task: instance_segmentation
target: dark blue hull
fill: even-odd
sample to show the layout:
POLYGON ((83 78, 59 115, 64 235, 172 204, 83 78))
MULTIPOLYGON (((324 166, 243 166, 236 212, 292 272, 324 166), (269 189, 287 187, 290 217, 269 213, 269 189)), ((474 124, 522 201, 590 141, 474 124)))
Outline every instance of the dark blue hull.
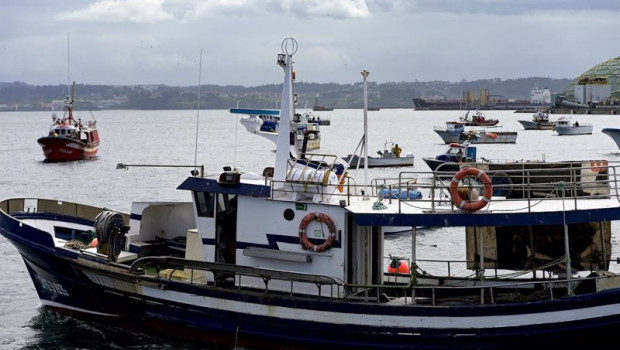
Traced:
POLYGON ((393 305, 371 302, 355 302, 313 297, 295 297, 288 294, 191 283, 151 277, 130 273, 129 267, 67 249, 55 248, 49 234, 14 220, 3 213, 0 219, 0 232, 16 246, 23 257, 43 306, 79 317, 108 322, 142 332, 212 343, 234 344, 238 346, 276 348, 436 349, 520 348, 533 345, 572 345, 576 338, 580 341, 620 341, 620 290, 614 289, 556 299, 539 300, 525 303, 455 305, 448 307, 393 305), (538 320, 552 317, 544 323, 538 320), (497 318, 497 326, 492 323, 497 318))
MULTIPOLYGON (((44 305, 65 313, 131 327, 135 330, 149 333, 165 331, 165 335, 190 339, 202 342, 234 344, 252 347, 321 348, 380 348, 384 349, 417 348, 503 348, 545 344, 557 346, 570 339, 590 340, 613 339, 620 329, 620 316, 605 317, 545 326, 523 326, 512 329, 457 330, 453 329, 386 329, 382 327, 346 325, 346 314, 379 314, 386 311, 381 305, 348 304, 281 298, 218 288, 204 288, 171 281, 163 281, 161 288, 185 294, 273 306, 283 306, 306 310, 341 311, 345 322, 337 327, 315 322, 283 320, 279 318, 225 311, 154 299, 136 294, 130 295, 91 283, 84 273, 88 268, 81 267, 71 257, 59 256, 44 249, 12 241, 23 256, 37 291, 44 305)), ((527 306, 483 307, 477 306, 440 309, 417 307, 395 308, 391 311, 409 317, 440 316, 477 316, 497 312, 515 312, 515 308, 520 308, 522 313, 534 312, 538 314, 560 308, 572 309, 566 303, 556 302, 527 306)), ((620 302, 620 293, 610 292, 591 297, 578 298, 570 303, 593 307, 620 302)), ((127 275, 111 276, 129 283, 137 283, 138 279, 131 280, 127 275)))

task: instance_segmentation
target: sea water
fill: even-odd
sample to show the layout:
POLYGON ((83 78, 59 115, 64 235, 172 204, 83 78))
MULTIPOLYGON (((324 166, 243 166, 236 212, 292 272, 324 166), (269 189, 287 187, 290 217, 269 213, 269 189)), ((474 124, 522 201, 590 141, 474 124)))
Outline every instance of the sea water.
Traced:
MULTIPOLYGON (((37 197, 76 202, 128 212, 132 201, 160 200, 164 201, 191 200, 189 193, 175 188, 188 176, 195 165, 203 165, 206 172, 220 171, 224 165, 259 174, 274 163, 276 146, 269 140, 246 132, 238 121, 239 117, 224 110, 182 111, 141 111, 112 110, 92 112, 97 121, 101 139, 98 157, 94 160, 55 164, 43 162, 43 154, 36 140, 47 133, 51 121, 51 112, 0 112, 3 129, 0 143, 0 198, 21 197, 37 197), (142 165, 183 165, 187 167, 142 167, 142 165), (128 169, 117 169, 118 162, 129 165, 128 169)), ((0 349, 195 349, 203 347, 176 341, 148 336, 96 323, 85 322, 40 309, 37 295, 23 261, 15 248, 4 238, 0 237, 0 345, 0 349)), ((517 144, 479 144, 478 157, 514 160, 545 160, 549 161, 599 159, 615 162, 620 161, 620 151, 610 137, 601 133, 601 128, 620 127, 620 115, 572 115, 574 121, 593 123, 593 135, 559 136, 551 130, 524 130, 517 120, 532 118, 531 113, 522 114, 509 111, 487 111, 487 118, 499 119, 503 130, 517 130, 517 144)), ((404 154, 412 153, 416 156, 414 168, 349 170, 359 184, 376 177, 397 177, 400 171, 430 171, 422 158, 435 156, 447 147, 433 130, 433 126, 443 126, 446 121, 458 119, 461 111, 416 111, 409 109, 383 109, 367 112, 368 152, 371 156, 382 150, 386 142, 398 143, 404 154)), ((355 151, 364 133, 364 113, 360 109, 320 112, 321 119, 331 119, 331 126, 321 126, 321 148, 313 153, 345 156, 355 151)), ((420 229, 416 236, 416 256, 421 259, 465 259, 463 230, 420 229)), ((410 257, 412 252, 411 234, 406 232, 385 237, 386 254, 410 257)), ((612 237, 612 269, 618 269, 613 262, 619 253, 618 225, 614 223, 612 237)), ((75 111, 76 118, 91 112, 75 111)))

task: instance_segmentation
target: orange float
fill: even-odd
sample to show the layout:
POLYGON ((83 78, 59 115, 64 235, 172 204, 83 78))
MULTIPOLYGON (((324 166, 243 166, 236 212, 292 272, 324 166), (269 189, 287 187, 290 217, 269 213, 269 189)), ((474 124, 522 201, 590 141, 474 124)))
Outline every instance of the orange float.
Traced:
POLYGON ((408 261, 392 259, 394 260, 391 260, 388 266, 387 271, 388 273, 392 273, 409 274, 410 272, 409 264, 406 262, 408 261))

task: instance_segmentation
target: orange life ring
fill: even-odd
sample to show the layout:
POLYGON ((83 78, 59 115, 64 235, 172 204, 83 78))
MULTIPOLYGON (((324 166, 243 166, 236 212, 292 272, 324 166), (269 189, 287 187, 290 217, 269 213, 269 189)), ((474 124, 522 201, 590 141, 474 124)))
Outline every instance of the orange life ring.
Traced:
POLYGON ((333 222, 329 216, 323 213, 312 212, 303 217, 300 223, 299 230, 299 235, 302 246, 305 250, 310 250, 316 252, 323 252, 331 248, 335 239, 336 231, 335 226, 333 222), (306 233, 306 229, 310 222, 314 220, 320 223, 324 223, 328 226, 329 233, 325 241, 321 245, 316 245, 310 242, 308 238, 306 233))
POLYGON ((450 183, 450 195, 455 206, 465 211, 472 212, 479 210, 486 206, 490 202, 492 195, 492 184, 490 178, 482 170, 471 167, 464 168, 455 174, 450 183), (475 202, 465 201, 458 192, 458 185, 461 179, 467 176, 473 176, 478 178, 483 184, 483 195, 481 199, 475 202))

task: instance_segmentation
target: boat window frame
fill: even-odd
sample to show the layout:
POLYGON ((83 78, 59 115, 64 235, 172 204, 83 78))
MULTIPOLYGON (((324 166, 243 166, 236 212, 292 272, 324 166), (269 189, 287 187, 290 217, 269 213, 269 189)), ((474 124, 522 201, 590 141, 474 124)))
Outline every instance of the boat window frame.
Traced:
POLYGON ((215 194, 210 192, 198 191, 194 191, 194 198, 197 215, 200 217, 207 217, 211 218, 215 217, 215 207, 214 203, 215 199, 215 194))

